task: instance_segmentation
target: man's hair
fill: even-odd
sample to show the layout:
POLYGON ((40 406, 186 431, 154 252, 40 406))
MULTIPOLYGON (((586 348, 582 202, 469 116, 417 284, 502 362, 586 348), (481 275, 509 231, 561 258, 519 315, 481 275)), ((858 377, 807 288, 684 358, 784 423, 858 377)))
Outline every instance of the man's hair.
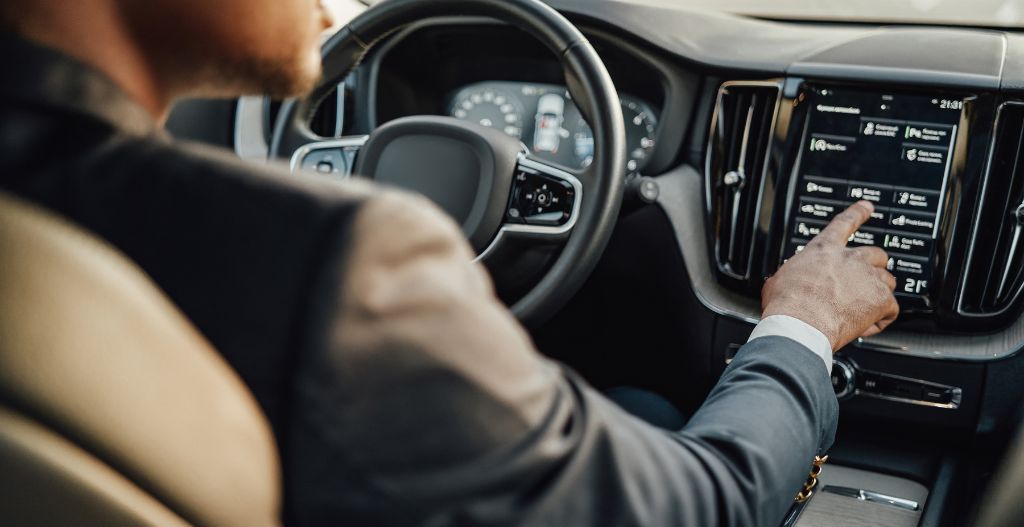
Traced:
POLYGON ((0 4, 0 31, 10 32, 16 30, 18 23, 18 14, 23 12, 20 8, 21 6, 11 5, 19 3, 12 0, 6 0, 0 4))
POLYGON ((32 0, 0 0, 0 31, 11 33, 17 33, 22 31, 24 27, 29 21, 31 17, 37 16, 39 9, 38 4, 32 0))

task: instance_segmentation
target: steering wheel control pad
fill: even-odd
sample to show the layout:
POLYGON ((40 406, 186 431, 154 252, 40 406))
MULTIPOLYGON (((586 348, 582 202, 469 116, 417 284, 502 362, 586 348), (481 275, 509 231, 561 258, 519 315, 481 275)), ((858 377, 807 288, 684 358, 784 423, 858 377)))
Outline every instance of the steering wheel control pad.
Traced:
POLYGON ((356 173, 386 185, 391 185, 422 194, 433 201, 454 218, 479 254, 494 237, 503 221, 521 146, 518 141, 497 130, 448 117, 430 116, 413 116, 389 122, 373 132, 357 158, 356 173))
POLYGON ((575 190, 570 182, 543 174, 537 173, 521 168, 515 178, 510 205, 505 218, 506 223, 548 226, 560 226, 569 223, 574 210, 575 190))

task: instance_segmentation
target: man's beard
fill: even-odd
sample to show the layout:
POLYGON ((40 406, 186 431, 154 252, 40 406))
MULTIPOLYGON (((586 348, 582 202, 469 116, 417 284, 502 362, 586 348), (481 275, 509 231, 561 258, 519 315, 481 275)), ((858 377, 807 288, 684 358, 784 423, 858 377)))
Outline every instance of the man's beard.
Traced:
POLYGON ((303 56, 292 60, 272 59, 248 56, 237 59, 226 59, 208 67, 201 74, 203 79, 201 91, 203 95, 214 96, 265 95, 275 99, 306 96, 316 85, 320 77, 319 65, 314 66, 303 62, 303 56))

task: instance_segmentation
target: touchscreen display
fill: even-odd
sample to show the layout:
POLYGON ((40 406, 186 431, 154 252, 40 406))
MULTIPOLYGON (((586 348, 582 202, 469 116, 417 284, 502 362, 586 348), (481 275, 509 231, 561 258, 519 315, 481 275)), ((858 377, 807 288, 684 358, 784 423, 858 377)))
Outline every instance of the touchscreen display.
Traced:
POLYGON ((897 294, 919 296, 928 294, 944 192, 949 176, 952 153, 964 103, 962 98, 826 87, 808 89, 809 116, 800 159, 794 176, 798 178, 787 224, 791 230, 782 258, 786 259, 802 249, 833 217, 851 203, 863 199, 875 203, 876 213, 850 240, 850 246, 871 245, 883 248, 889 255, 888 268, 897 278, 897 294))

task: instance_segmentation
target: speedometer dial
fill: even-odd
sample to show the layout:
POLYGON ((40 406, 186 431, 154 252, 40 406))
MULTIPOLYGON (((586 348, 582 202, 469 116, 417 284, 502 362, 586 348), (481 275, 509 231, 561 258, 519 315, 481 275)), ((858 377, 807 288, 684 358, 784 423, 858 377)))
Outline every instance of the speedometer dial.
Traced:
MULTIPOLYGON (((623 98, 621 102, 626 131, 627 155, 627 171, 631 173, 641 170, 647 161, 656 144, 656 137, 657 119, 653 112, 644 104, 629 99, 623 98)), ((574 136, 575 154, 581 168, 592 164, 594 149, 594 142, 592 131, 581 117, 574 136)))
POLYGON ((451 116, 463 120, 477 123, 483 126, 500 130, 509 135, 516 138, 521 138, 523 133, 523 108, 517 99, 502 91, 491 89, 481 89, 462 92, 454 98, 450 112, 451 116))
POLYGON ((642 169, 656 144, 656 136, 657 118, 649 108, 639 102, 623 99, 622 104, 623 113, 626 129, 627 148, 631 149, 627 153, 627 170, 632 173, 642 169))

